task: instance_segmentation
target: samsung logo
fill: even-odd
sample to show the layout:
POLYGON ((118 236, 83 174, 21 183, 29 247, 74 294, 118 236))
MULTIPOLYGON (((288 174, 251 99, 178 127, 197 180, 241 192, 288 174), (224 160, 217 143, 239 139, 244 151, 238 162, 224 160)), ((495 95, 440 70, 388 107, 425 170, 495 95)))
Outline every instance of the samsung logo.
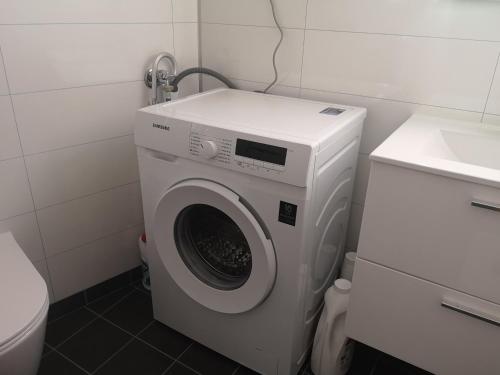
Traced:
POLYGON ((170 131, 170 126, 164 125, 153 123, 153 128, 156 128, 167 131, 170 131))

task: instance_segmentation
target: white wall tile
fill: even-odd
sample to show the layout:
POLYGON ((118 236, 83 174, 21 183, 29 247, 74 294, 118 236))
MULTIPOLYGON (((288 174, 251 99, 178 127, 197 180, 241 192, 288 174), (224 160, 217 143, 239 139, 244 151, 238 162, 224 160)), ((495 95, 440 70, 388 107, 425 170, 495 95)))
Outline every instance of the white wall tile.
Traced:
POLYGON ((198 0, 172 0, 173 8, 173 22, 198 22, 198 0))
POLYGON ((147 65, 152 56, 164 50, 173 51, 172 25, 168 24, 60 24, 56 25, 0 26, 0 42, 3 51, 11 92, 19 93, 125 81, 142 80, 147 65))
POLYGON ((174 38, 175 56, 181 70, 198 66, 198 23, 179 23, 174 25, 174 38))
POLYGON ((52 284, 49 273, 46 260, 44 259, 32 263, 34 266, 45 281, 48 290, 50 303, 56 302, 55 301, 54 295, 53 291, 52 284))
POLYGON ((66 250, 88 243, 138 224, 143 222, 139 184, 135 183, 58 205, 49 207, 38 211, 38 218, 47 256, 51 256, 66 250))
POLYGON ((369 177, 370 168, 370 164, 369 155, 365 154, 359 154, 358 159, 355 182, 353 193, 353 202, 363 205, 365 200, 367 189, 369 177))
POLYGON ((134 182, 139 180, 136 149, 132 135, 108 140, 33 155, 26 157, 26 162, 34 200, 37 209, 105 190, 117 186, 134 182))
MULTIPOLYGON (((269 0, 201 0, 201 18, 202 22, 214 23, 247 25, 268 26, 274 26, 269 0)), ((274 0, 276 12, 279 21, 282 26, 292 28, 304 28, 305 23, 306 5, 307 0, 274 0)))
MULTIPOLYGON (((279 32, 272 28, 262 27, 202 24, 203 62, 204 66, 215 70, 231 78, 260 82, 273 81, 274 73, 272 65, 272 55, 275 45, 279 38, 279 32)), ((277 56, 277 62, 279 73, 279 84, 298 87, 300 82, 300 70, 302 58, 303 31, 289 29, 285 30, 283 43, 277 56)))
POLYGON ((363 205, 358 204, 354 202, 351 206, 351 210, 349 223, 346 244, 346 248, 352 251, 356 251, 357 249, 359 238, 363 213, 363 205))
POLYGON ((22 154, 13 111, 11 101, 9 96, 0 96, 0 160, 17 157, 22 154))
POLYGON ((495 74, 488 101, 486 108, 486 113, 496 114, 500 115, 500 60, 495 74))
POLYGON ((1 0, 0 5, 0 24, 58 23, 122 23, 131 22, 140 23, 153 22, 171 22, 172 16, 170 0, 121 0, 117 2, 113 0, 44 0, 43 3, 35 0, 1 0))
MULTIPOLYGON (((7 95, 9 92, 5 74, 5 69, 3 63, 3 59, 0 58, 0 95, 7 95)), ((2 52, 1 50, 0 48, 0 52, 2 52)), ((0 46, 1 48, 1 44, 0 46)))
POLYGON ((481 112, 472 112, 420 105, 366 97, 354 95, 334 93, 322 91, 302 89, 301 96, 306 99, 317 100, 340 104, 363 107, 367 109, 367 116, 364 125, 360 148, 361 153, 369 154, 377 147, 394 131, 414 113, 419 112, 424 112, 430 115, 441 117, 454 118, 469 121, 480 121, 481 116, 481 112))
POLYGON ((489 126, 489 125, 493 126, 493 129, 500 129, 500 116, 496 115, 489 114, 485 114, 483 121, 485 124, 489 126))
POLYGON ((306 88, 325 90, 439 106, 476 111, 482 111, 485 103, 500 46, 496 43, 410 37, 319 31, 307 31, 306 36, 302 85, 306 88))
MULTIPOLYGON (((262 83, 235 79, 231 79, 231 82, 239 89, 247 91, 260 91, 266 88, 269 85, 266 83, 262 83)), ((268 92, 271 94, 284 96, 291 97, 299 97, 299 87, 294 87, 288 86, 276 85, 268 92)), ((214 78, 206 75, 203 79, 203 87, 204 91, 206 91, 222 87, 226 87, 227 86, 214 78)))
MULTIPOLYGON (((178 70, 179 72, 186 69, 199 66, 198 55, 198 23, 174 23, 174 38, 175 56, 179 65, 178 70)), ((199 92, 199 80, 198 75, 194 74, 183 79, 180 83, 178 96, 181 97, 194 94, 199 92)))
POLYGON ((33 262, 41 260, 45 258, 43 247, 36 220, 34 211, 29 213, 20 215, 4 220, 0 221, 0 232, 11 231, 19 245, 25 253, 28 258, 33 262))
POLYGON ((31 154, 129 134, 133 133, 135 114, 137 110, 147 104, 147 88, 142 82, 131 82, 126 83, 68 89, 17 95, 12 96, 22 143, 25 154, 31 154))
POLYGON ((0 162, 0 220, 24 213, 30 212, 34 210, 32 199, 29 188, 24 162, 22 158, 12 159, 0 162))
POLYGON ((106 280, 116 275, 131 269, 139 265, 140 260, 137 242, 140 235, 143 231, 142 224, 129 229, 67 252, 48 258, 48 263, 54 288, 55 300, 59 300, 106 280))
POLYGON ((417 0, 377 0, 309 0, 307 28, 350 31, 361 32, 427 36, 453 38, 485 40, 500 40, 500 30, 499 26, 500 12, 500 2, 495 1, 417 0))

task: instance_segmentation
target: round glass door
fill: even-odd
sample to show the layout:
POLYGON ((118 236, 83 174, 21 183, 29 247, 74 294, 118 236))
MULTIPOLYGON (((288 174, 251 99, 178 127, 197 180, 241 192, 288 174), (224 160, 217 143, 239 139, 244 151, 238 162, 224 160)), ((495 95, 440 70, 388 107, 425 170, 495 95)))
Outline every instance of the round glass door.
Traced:
POLYGON ((252 254, 248 243, 242 231, 232 219, 219 209, 203 204, 195 204, 182 209, 176 220, 174 230, 175 241, 181 257, 193 274, 205 283, 215 288, 223 290, 233 290, 242 286, 249 278, 252 268, 252 254))
MULTIPOLYGON (((264 301, 273 287, 276 276, 276 258, 273 245, 252 212, 233 191, 219 184, 205 180, 187 180, 172 187, 162 194, 156 206, 152 228, 155 247, 166 271, 179 288, 194 300, 202 305, 215 311, 226 313, 241 313, 254 308, 264 301)), ((155 280, 163 278, 160 272, 155 280)))

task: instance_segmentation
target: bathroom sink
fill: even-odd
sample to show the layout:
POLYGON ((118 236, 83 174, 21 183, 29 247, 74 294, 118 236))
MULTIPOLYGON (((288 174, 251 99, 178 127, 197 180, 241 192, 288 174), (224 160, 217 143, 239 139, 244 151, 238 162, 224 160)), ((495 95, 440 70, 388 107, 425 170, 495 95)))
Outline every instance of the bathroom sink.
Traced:
POLYGON ((371 159, 410 168, 484 184, 500 188, 500 130, 488 128, 478 122, 461 121, 415 114, 390 136, 384 144, 377 148, 371 155, 371 159))

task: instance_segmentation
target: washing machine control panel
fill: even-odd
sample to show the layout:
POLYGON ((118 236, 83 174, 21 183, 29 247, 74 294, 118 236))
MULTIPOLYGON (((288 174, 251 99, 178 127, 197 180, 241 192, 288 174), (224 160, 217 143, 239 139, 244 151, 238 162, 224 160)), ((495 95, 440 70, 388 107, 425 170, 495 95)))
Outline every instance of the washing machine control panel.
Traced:
POLYGON ((188 154, 190 159, 249 174, 284 182, 291 183, 304 187, 307 180, 311 151, 310 147, 288 141, 260 136, 240 131, 224 129, 201 124, 191 123, 188 138, 188 154))
POLYGON ((254 141, 240 137, 236 137, 216 135, 211 132, 192 129, 190 134, 189 151, 192 156, 199 158, 229 165, 234 165, 243 170, 266 173, 280 173, 285 171, 286 159, 288 151, 287 148, 265 143, 254 141))
POLYGON ((219 137, 193 130, 192 130, 190 134, 189 151, 192 156, 200 157, 204 159, 211 160, 226 164, 231 164, 231 157, 233 146, 232 140, 226 137, 219 137))

